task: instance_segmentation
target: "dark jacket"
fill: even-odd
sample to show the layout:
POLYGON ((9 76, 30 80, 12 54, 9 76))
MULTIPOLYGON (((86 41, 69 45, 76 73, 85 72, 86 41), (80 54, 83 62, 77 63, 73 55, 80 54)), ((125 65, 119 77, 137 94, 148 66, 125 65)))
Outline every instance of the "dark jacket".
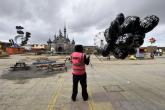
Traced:
POLYGON ((90 60, 90 56, 86 57, 86 55, 84 55, 84 63, 87 65, 89 65, 90 60))

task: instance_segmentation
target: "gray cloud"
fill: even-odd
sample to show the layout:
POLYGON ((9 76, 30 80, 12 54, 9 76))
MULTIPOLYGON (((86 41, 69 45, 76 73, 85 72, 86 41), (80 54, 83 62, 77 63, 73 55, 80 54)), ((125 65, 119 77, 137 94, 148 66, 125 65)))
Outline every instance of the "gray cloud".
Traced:
POLYGON ((33 34, 30 40, 30 43, 45 43, 49 38, 53 38, 53 35, 58 33, 59 28, 63 29, 65 22, 68 29, 69 36, 72 40, 73 36, 77 42, 88 45, 93 45, 93 38, 95 34, 99 32, 104 30, 105 28, 109 27, 110 22, 115 18, 116 14, 123 12, 126 16, 131 15, 136 15, 142 17, 149 15, 154 14, 160 17, 160 22, 158 28, 162 29, 155 29, 146 36, 148 37, 154 35, 157 37, 158 43, 165 46, 165 39, 161 38, 165 35, 165 17, 164 13, 165 7, 164 8, 165 0, 157 0, 153 1, 149 0, 122 0, 124 1, 118 0, 2 0, 0 2, 0 40, 7 40, 16 34, 15 25, 21 25, 25 27, 25 31, 29 31, 33 34), (161 40, 161 42, 158 41, 161 40))

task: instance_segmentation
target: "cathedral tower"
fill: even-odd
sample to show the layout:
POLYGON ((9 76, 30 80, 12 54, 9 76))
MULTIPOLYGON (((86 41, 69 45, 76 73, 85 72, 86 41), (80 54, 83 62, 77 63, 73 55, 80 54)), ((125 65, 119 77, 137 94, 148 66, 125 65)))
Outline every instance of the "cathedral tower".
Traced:
POLYGON ((64 27, 64 38, 66 38, 66 24, 64 27))

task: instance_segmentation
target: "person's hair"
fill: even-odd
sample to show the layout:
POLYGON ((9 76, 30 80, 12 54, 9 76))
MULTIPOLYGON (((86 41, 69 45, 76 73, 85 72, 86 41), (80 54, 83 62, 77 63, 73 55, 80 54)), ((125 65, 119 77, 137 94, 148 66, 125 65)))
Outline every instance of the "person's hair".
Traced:
POLYGON ((83 46, 81 45, 75 45, 74 50, 76 52, 83 52, 83 46))

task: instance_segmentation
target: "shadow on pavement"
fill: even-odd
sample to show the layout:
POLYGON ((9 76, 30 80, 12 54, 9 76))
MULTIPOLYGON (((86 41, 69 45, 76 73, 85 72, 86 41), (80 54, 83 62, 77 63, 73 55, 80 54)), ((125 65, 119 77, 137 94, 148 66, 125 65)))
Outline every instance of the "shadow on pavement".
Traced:
POLYGON ((2 76, 1 74, 0 79, 15 80, 23 80, 35 78, 44 78, 53 76, 59 74, 66 72, 63 70, 57 71, 59 70, 55 71, 57 70, 51 71, 43 70, 39 70, 36 68, 32 68, 29 70, 19 70, 13 71, 6 69, 2 71, 2 76))

